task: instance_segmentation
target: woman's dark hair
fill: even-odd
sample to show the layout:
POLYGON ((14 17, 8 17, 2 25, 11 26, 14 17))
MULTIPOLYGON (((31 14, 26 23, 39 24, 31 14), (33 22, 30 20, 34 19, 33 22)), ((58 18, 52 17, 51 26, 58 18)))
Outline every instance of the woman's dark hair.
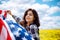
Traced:
POLYGON ((36 24, 38 28, 40 26, 38 14, 37 14, 36 10, 32 9, 27 9, 29 10, 26 10, 23 18, 24 22, 24 26, 25 28, 27 23, 25 19, 25 18, 28 12, 28 11, 32 11, 35 19, 34 18, 33 24, 36 24))

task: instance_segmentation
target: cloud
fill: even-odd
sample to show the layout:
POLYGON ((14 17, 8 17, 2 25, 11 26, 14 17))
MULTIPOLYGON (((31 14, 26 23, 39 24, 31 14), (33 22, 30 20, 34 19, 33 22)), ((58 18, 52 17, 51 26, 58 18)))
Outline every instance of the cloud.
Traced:
POLYGON ((26 3, 31 4, 35 2, 35 0, 34 0, 0 0, 1 3, 3 4, 9 2, 20 4, 28 4, 26 3))
POLYGON ((57 6, 54 7, 51 7, 47 10, 45 15, 41 20, 41 25, 40 29, 59 29, 60 27, 60 23, 59 25, 60 22, 57 21, 60 21, 60 16, 48 16, 54 14, 56 12, 60 11, 60 8, 57 6))
POLYGON ((60 27, 60 22, 56 22, 59 21, 60 21, 60 16, 55 17, 51 17, 47 16, 42 19, 41 20, 41 25, 40 29, 59 29, 60 27))
POLYGON ((44 11, 48 9, 50 7, 48 5, 44 4, 40 5, 42 4, 36 3, 32 5, 32 9, 33 8, 37 10, 43 10, 44 11))
POLYGON ((56 6, 52 7, 50 7, 46 12, 45 16, 48 16, 60 11, 60 7, 56 6))
MULTIPOLYGON (((46 12, 44 16, 40 19, 41 24, 40 29, 59 29, 60 27, 60 23, 59 25, 60 21, 60 16, 48 16, 54 14, 56 12, 60 11, 60 7, 56 6, 52 7, 49 7, 47 11, 46 9, 46 12)), ((42 15, 43 15, 43 14, 42 13, 42 15)))
MULTIPOLYGON (((54 17, 48 16, 56 12, 60 11, 60 7, 57 6, 51 7, 46 4, 42 4, 36 3, 35 4, 36 0, 23 0, 25 1, 21 0, 14 0, 16 1, 11 0, 7 2, 2 2, 4 3, 0 5, 0 9, 5 10, 11 10, 12 14, 13 14, 21 18, 23 17, 24 13, 28 8, 32 8, 36 10, 38 13, 40 20, 41 24, 40 29, 49 29, 56 28, 60 28, 59 26, 60 26, 59 24, 60 22, 56 22, 59 21, 60 21, 60 16, 52 16, 54 17)), ((46 1, 47 0, 45 0, 45 1, 46 1)))
POLYGON ((47 12, 49 13, 53 13, 57 11, 60 11, 60 7, 56 6, 55 7, 51 7, 47 12))
POLYGON ((20 4, 26 4, 29 3, 27 4, 33 3, 36 1, 34 0, 9 0, 12 2, 20 4))

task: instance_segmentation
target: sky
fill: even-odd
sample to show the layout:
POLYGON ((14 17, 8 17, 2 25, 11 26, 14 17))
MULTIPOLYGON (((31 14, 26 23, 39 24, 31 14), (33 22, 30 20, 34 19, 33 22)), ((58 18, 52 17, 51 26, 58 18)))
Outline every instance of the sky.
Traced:
POLYGON ((0 10, 11 10, 12 14, 17 16, 21 18, 22 19, 25 11, 30 8, 35 9, 38 13, 41 26, 38 28, 43 29, 60 29, 60 0, 0 0, 0 10))

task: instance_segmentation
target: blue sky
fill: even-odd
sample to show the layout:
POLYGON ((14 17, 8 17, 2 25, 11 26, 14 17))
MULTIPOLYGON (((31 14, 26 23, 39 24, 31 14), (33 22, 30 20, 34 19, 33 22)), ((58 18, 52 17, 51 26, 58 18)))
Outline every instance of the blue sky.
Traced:
POLYGON ((36 0, 36 2, 42 4, 46 4, 50 6, 60 6, 56 4, 59 2, 60 2, 60 0, 36 0))
POLYGON ((12 14, 13 14, 21 18, 21 20, 23 16, 25 11, 29 8, 31 8, 35 9, 38 13, 41 25, 39 28, 42 29, 60 29, 60 0, 0 0, 0 10, 11 10, 12 14))

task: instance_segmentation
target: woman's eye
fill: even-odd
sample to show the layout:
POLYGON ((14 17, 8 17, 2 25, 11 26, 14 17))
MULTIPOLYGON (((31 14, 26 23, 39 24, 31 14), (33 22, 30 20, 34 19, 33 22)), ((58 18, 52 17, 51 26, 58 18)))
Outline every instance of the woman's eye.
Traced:
POLYGON ((31 16, 32 16, 32 14, 28 14, 31 16))

